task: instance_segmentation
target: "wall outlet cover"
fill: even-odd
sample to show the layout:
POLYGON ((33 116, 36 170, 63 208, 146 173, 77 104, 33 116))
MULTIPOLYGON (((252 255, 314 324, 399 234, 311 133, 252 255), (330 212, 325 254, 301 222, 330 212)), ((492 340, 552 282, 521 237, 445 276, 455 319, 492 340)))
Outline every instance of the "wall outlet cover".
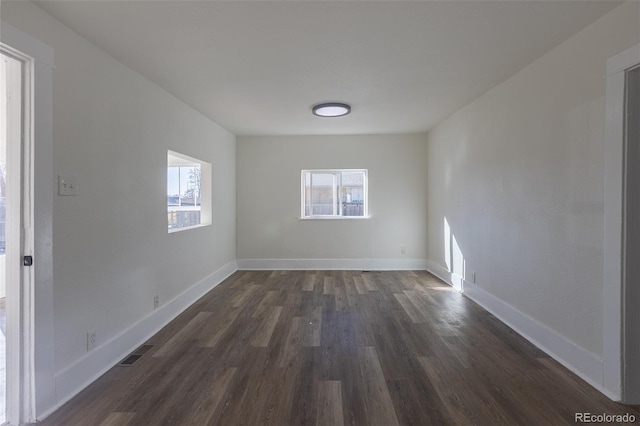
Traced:
POLYGON ((63 196, 77 196, 77 185, 75 176, 68 176, 58 175, 58 195, 63 196))
POLYGON ((94 349, 97 345, 96 331, 92 329, 92 331, 87 332, 87 342, 86 340, 87 346, 87 351, 90 351, 94 349))

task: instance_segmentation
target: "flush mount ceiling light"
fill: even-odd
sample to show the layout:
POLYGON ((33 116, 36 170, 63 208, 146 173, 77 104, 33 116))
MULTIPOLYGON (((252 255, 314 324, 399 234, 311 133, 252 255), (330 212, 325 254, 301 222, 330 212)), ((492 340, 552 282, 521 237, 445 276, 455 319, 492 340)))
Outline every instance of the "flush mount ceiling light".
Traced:
POLYGON ((342 103, 330 102, 332 103, 323 103, 313 106, 312 110, 314 115, 322 117, 338 117, 346 115, 350 113, 351 108, 348 104, 342 103))

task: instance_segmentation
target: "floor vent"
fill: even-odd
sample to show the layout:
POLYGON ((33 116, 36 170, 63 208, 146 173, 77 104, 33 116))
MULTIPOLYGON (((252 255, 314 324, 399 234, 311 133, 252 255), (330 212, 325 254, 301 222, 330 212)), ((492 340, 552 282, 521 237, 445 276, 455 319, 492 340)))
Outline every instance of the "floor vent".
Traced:
POLYGON ((148 351, 154 346, 152 345, 143 345, 118 364, 120 366, 131 366, 139 359, 148 351))
POLYGON ((142 357, 142 355, 138 354, 132 354, 122 361, 119 365, 124 366, 130 366, 134 364, 138 359, 142 357))

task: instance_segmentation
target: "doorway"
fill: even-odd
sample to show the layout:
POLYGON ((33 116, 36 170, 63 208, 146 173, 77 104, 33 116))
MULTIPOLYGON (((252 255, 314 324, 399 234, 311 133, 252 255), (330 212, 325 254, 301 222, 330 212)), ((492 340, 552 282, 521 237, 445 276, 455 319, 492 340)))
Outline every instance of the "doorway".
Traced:
POLYGON ((30 249, 29 237, 27 233, 30 214, 30 203, 26 202, 23 194, 30 189, 30 180, 27 173, 30 169, 29 144, 29 125, 30 121, 28 92, 29 92, 27 61, 17 52, 13 52, 3 46, 0 50, 0 244, 0 424, 15 423, 20 407, 20 398, 23 346, 23 323, 21 315, 24 304, 28 302, 23 291, 25 279, 29 277, 23 266, 23 254, 28 253, 30 249))
MULTIPOLYGON (((7 195, 7 148, 16 144, 21 145, 22 133, 22 62, 2 52, 0 56, 0 113, 2 117, 0 127, 0 424, 5 423, 7 419, 6 413, 7 381, 7 332, 6 325, 7 287, 17 285, 13 281, 16 277, 15 271, 7 270, 7 248, 9 252, 9 257, 14 258, 13 252, 17 249, 20 253, 20 241, 18 240, 18 247, 13 247, 15 240, 12 230, 9 230, 9 241, 7 241, 7 226, 20 228, 20 224, 12 223, 13 217, 7 222, 8 216, 15 216, 8 210, 13 210, 16 201, 20 204, 19 200, 8 199, 7 195)), ((12 175, 9 183, 15 185, 12 175)), ((11 264, 9 269, 14 269, 11 264)))
POLYGON ((22 113, 21 120, 11 122, 21 124, 22 144, 7 144, 7 200, 13 199, 10 191, 17 191, 21 203, 6 204, 7 223, 19 223, 16 227, 6 225, 6 255, 7 274, 12 273, 18 278, 7 277, 6 298, 6 390, 6 421, 13 425, 35 421, 44 417, 57 407, 53 329, 53 202, 53 84, 54 52, 52 48, 26 33, 3 21, 0 25, 0 53, 21 63, 22 88, 21 93, 22 113), (33 266, 22 266, 23 255, 33 256, 33 266), (16 235, 22 252, 12 248, 11 241, 16 235), (16 154, 19 159, 12 168, 16 154), (10 218, 17 213, 17 220, 10 218), (17 172, 18 178, 10 178, 17 172), (18 182, 16 187, 9 182, 18 182), (15 287, 11 282, 19 282, 15 287))
POLYGON ((636 45, 614 56, 607 61, 606 91, 606 128, 604 202, 604 248, 603 361, 603 390, 610 398, 625 403, 640 404, 640 313, 637 308, 640 302, 640 222, 640 45, 636 45))
POLYGON ((624 400, 635 403, 640 402, 640 311, 637 306, 640 300, 640 166, 640 103, 640 65, 626 71, 625 116, 626 149, 626 210, 624 214, 625 242, 625 256, 623 262, 623 289, 624 293, 623 310, 623 390, 624 400))

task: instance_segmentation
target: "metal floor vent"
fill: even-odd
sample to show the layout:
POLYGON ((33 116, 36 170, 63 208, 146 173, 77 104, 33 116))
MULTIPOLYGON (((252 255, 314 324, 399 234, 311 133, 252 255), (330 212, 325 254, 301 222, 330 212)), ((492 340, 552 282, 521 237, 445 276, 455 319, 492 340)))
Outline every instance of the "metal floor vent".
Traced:
POLYGON ((152 345, 143 345, 131 354, 118 364, 120 366, 131 366, 139 359, 150 349, 154 346, 152 345))
POLYGON ((121 361, 120 365, 123 366, 130 366, 134 364, 138 359, 142 357, 142 355, 136 354, 132 354, 122 361, 121 361))

